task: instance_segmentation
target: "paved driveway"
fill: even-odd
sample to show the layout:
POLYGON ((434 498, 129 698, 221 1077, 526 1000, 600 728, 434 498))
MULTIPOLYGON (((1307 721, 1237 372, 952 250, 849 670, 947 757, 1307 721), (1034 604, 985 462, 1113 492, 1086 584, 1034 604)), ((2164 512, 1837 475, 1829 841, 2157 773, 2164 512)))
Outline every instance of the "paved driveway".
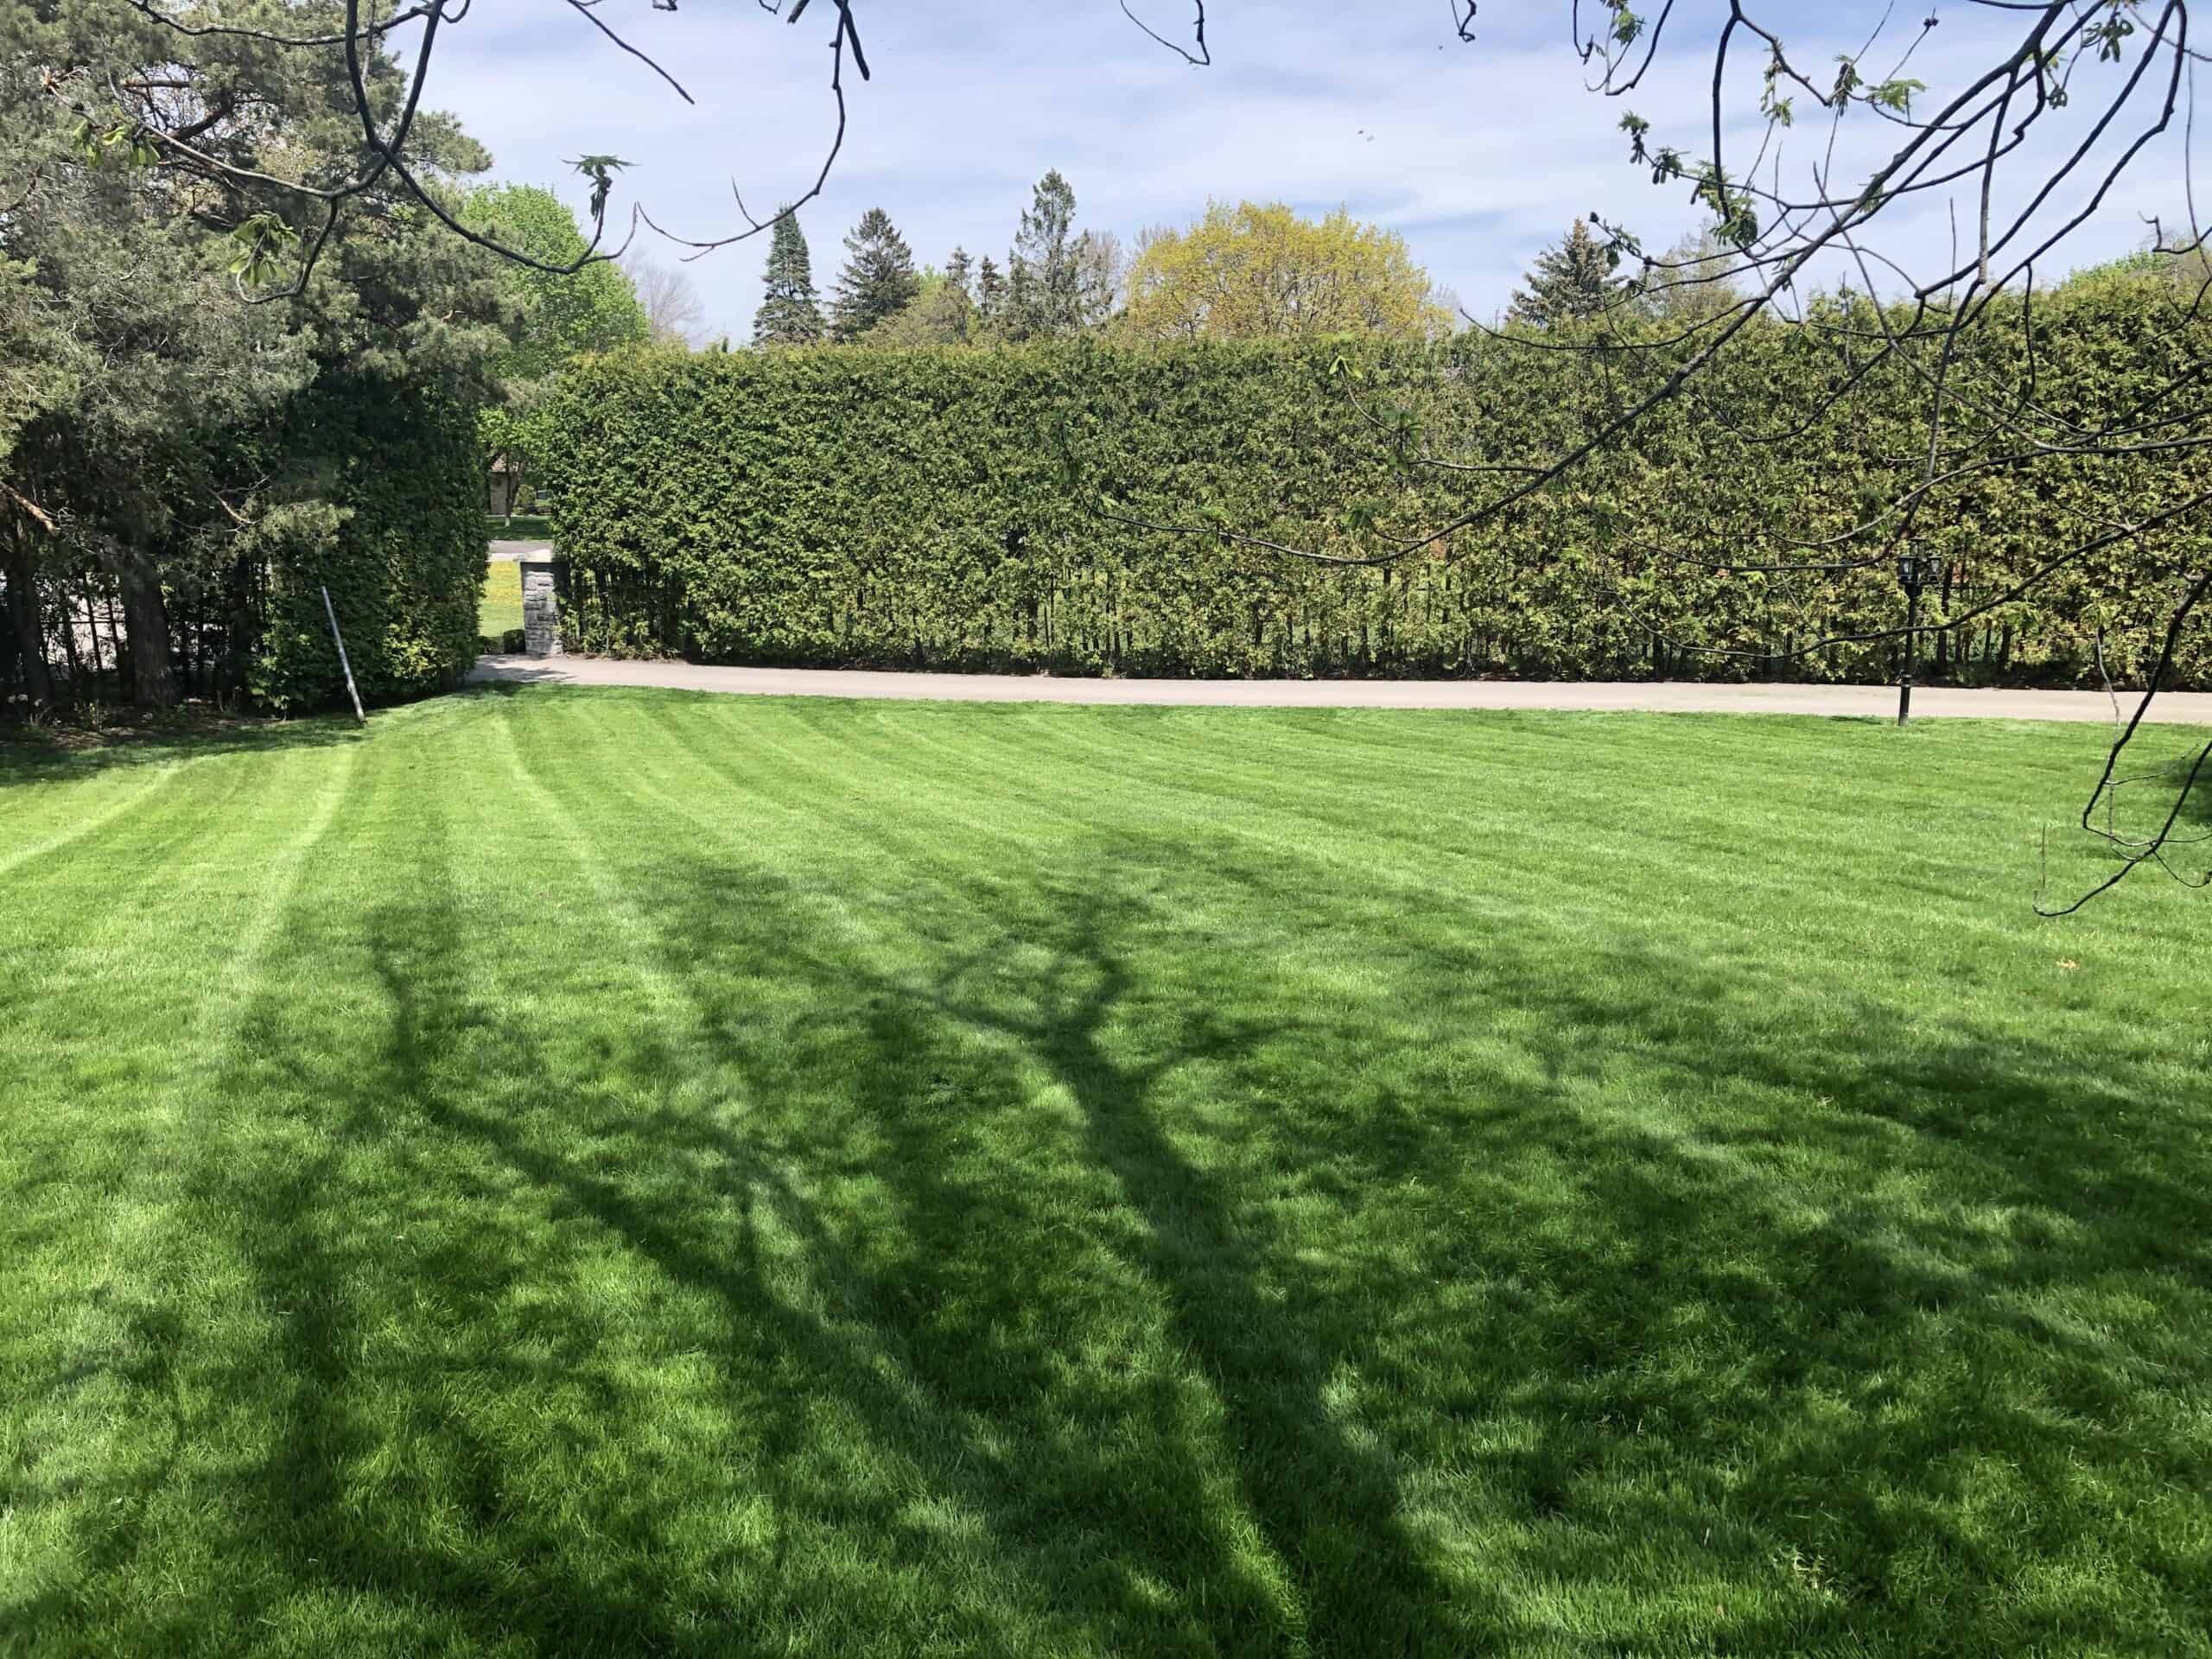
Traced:
MULTIPOLYGON (((876 699, 1271 708, 1462 709, 1777 714, 1893 718, 1897 693, 1886 687, 1781 684, 1732 685, 1661 683, 1562 683, 1493 681, 1224 681, 1116 679, 702 666, 680 663, 486 655, 479 658, 471 681, 652 687, 754 696, 808 696, 876 699)), ((1913 695, 1914 715, 2110 722, 2113 702, 2100 692, 1919 689, 1913 695)), ((2164 723, 2212 725, 2212 693, 2171 693, 2154 703, 2152 717, 2164 723)), ((2123 693, 2122 708, 2132 713, 2133 701, 2123 693)))

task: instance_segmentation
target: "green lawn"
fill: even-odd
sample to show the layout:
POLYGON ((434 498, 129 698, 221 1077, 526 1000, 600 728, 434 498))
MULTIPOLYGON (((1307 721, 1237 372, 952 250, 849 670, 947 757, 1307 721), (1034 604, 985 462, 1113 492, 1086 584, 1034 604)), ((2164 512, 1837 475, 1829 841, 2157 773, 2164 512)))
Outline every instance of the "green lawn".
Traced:
POLYGON ((480 634, 496 642, 506 632, 524 627, 519 563, 511 560, 488 563, 480 607, 480 634))
POLYGON ((0 756, 0 1650, 143 1654, 2212 1654, 2212 908, 2146 879, 2060 926, 2030 914, 2037 837, 2094 769, 2099 728, 1604 716, 1212 712, 765 702, 527 688, 211 741, 0 756))

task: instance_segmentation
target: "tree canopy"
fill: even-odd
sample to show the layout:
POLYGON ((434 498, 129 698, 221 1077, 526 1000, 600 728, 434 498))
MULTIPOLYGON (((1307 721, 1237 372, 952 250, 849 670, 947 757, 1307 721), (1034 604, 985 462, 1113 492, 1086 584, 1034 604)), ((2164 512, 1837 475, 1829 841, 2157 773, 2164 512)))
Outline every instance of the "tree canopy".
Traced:
POLYGON ((1148 338, 1249 338, 1363 334, 1401 339, 1422 339, 1449 330, 1450 315, 1435 302, 1429 277, 1411 259, 1402 236, 1355 220, 1342 208, 1319 220, 1304 219, 1283 204, 1211 203, 1200 220, 1184 230, 1156 232, 1144 240, 1128 276, 1128 302, 1120 325, 1131 334, 1148 338))
MULTIPOLYGON (((493 368, 505 379, 542 380, 582 353, 643 342, 652 336, 646 313, 627 275, 616 263, 595 261, 566 271, 507 261, 499 267, 499 286, 517 308, 514 343, 495 357, 493 368)), ((504 184, 480 188, 467 197, 471 217, 510 243, 549 264, 561 265, 582 257, 588 246, 573 212, 550 188, 504 184)))
POLYGON ((1592 233, 1588 222, 1578 216, 1562 241, 1540 254, 1524 287, 1515 294, 1509 312, 1510 320, 1538 327, 1588 320, 1600 315, 1618 296, 1625 280, 1618 274, 1618 255, 1592 233))
MULTIPOLYGON (((143 14, 91 0, 0 8, 0 175, 12 192, 0 228, 0 553, 16 653, 35 701, 46 692, 42 654, 55 596, 104 588, 120 603, 124 683, 141 702, 175 699, 171 608, 226 616, 245 601, 245 554, 283 524, 290 537, 334 535, 337 519, 319 505, 346 458, 327 454, 327 430, 291 416, 317 380, 351 374, 481 400, 517 312, 508 277, 486 253, 437 230, 396 179, 381 176, 331 213, 297 200, 274 212, 241 173, 321 175, 365 165, 360 132, 333 117, 352 97, 346 65, 245 34, 182 35, 143 14), (143 126, 96 127, 75 109, 118 86, 178 141, 158 145, 143 126), (286 289, 282 272, 305 242, 318 250, 312 272, 286 289)), ((422 177, 460 211, 458 183, 486 159, 449 119, 420 113, 411 131, 422 177)), ((391 59, 371 53, 362 73, 379 97, 397 99, 404 79, 391 59)), ((300 29, 343 27, 343 8, 319 0, 286 11, 300 29)))
MULTIPOLYGON (((1074 230, 1077 200, 1071 184, 1056 169, 1051 169, 1033 188, 1032 205, 1023 212, 1007 265, 1003 301, 989 308, 995 327, 1004 337, 1016 340, 1071 335, 1103 321, 1112 310, 1120 276, 1118 245, 1102 234, 1074 230)), ((985 281, 992 275, 986 261, 985 281)))
POLYGON ((1682 325, 1718 318, 1743 302, 1745 295, 1736 274, 1742 264, 1740 253, 1726 242, 1717 221, 1711 221, 1681 238, 1663 256, 1648 260, 1640 276, 1630 279, 1641 294, 1643 307, 1649 314, 1682 325))
POLYGON ((817 343, 824 337, 825 325, 811 274, 810 252, 796 213, 785 209, 776 220, 764 276, 763 301, 755 314, 753 343, 762 346, 795 346, 817 343))
POLYGON ((705 303, 690 276, 633 250, 622 262, 645 314, 652 340, 666 346, 690 346, 706 327, 705 303))
POLYGON ((977 344, 981 332, 976 308, 965 284, 947 276, 924 276, 918 296, 896 314, 878 322, 860 338, 864 345, 899 347, 977 344))
POLYGON ((842 343, 854 340, 905 308, 919 294, 920 285, 910 248, 884 209, 871 207, 843 242, 848 258, 839 275, 831 309, 830 326, 833 337, 842 343))

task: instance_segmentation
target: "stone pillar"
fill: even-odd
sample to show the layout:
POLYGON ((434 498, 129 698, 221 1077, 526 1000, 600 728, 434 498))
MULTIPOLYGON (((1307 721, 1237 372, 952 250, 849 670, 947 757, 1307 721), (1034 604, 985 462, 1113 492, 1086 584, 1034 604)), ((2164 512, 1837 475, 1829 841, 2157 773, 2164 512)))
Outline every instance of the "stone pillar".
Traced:
POLYGON ((558 597, 565 584, 565 571, 550 550, 522 556, 520 569, 526 653, 536 658, 555 657, 563 653, 558 597))

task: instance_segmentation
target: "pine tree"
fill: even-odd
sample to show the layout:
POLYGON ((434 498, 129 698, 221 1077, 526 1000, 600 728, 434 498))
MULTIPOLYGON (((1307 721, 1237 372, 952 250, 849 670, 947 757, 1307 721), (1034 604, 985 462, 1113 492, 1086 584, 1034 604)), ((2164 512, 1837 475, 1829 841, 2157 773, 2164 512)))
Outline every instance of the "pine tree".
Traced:
POLYGON ((810 254, 795 213, 786 213, 775 222, 766 269, 763 301, 755 315, 753 341, 760 346, 794 346, 817 343, 823 336, 824 324, 810 273, 810 254))
POLYGON ((1053 168, 1034 188, 1032 207, 1022 213, 1019 234, 1010 257, 1007 330, 1014 339, 1077 333, 1083 321, 1081 249, 1072 229, 1077 201, 1071 185, 1053 168))
POLYGON ((976 301, 979 320, 986 328, 995 328, 1000 319, 1005 304, 1005 283, 1000 269, 988 254, 981 261, 977 270, 976 289, 976 301))
POLYGON ((945 281, 973 302, 975 298, 972 261, 963 248, 956 246, 949 257, 944 274, 945 281))
POLYGON ((1525 289, 1516 291, 1509 311, 1509 319, 1541 327, 1595 316, 1613 301, 1623 283, 1614 273, 1605 247, 1591 232, 1586 221, 1578 217, 1561 244, 1540 254, 1525 289))
POLYGON ((997 325, 999 332, 1007 338, 1018 340, 1028 338, 1037 330, 1037 308, 1034 298, 1034 283, 1032 271, 1027 264, 1019 261, 1010 264, 1006 277, 1004 296, 998 308, 997 325))
POLYGON ((839 276, 831 314, 831 334, 840 344, 851 341, 879 322, 899 313, 919 294, 920 283, 909 247, 882 208, 871 207, 843 242, 849 257, 839 276))

